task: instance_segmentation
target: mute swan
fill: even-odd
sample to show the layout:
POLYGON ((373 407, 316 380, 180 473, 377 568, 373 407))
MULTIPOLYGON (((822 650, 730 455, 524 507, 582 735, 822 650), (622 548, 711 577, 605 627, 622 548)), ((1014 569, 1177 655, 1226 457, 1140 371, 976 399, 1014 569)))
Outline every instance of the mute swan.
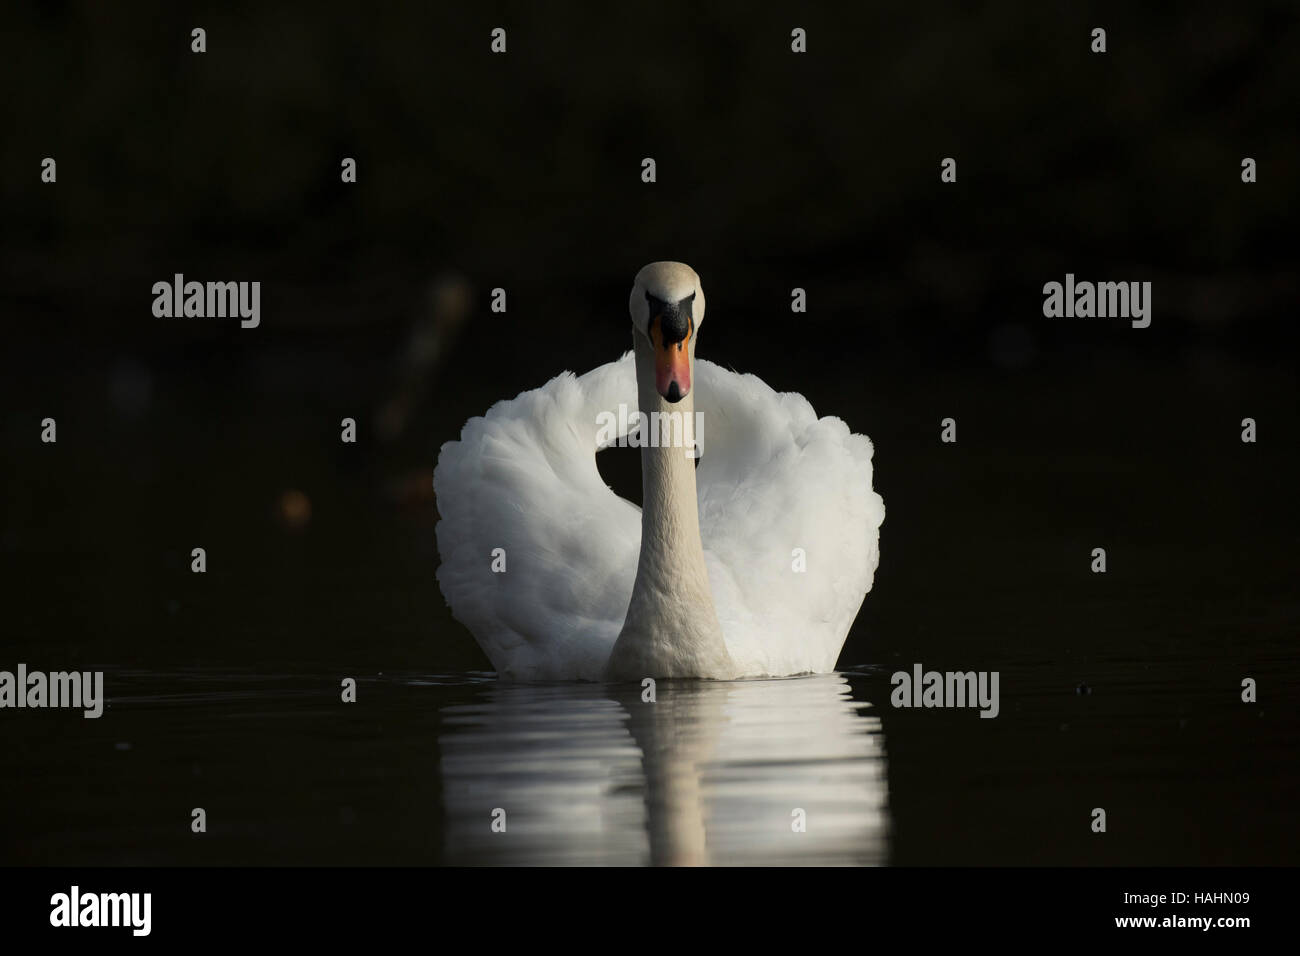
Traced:
POLYGON ((706 305, 698 275, 683 263, 655 262, 638 271, 630 297, 633 350, 577 378, 569 371, 466 422, 459 439, 443 445, 433 479, 441 519, 436 530, 441 563, 436 576, 454 617, 467 625, 501 676, 525 680, 760 677, 831 671, 876 570, 883 501, 872 489, 872 444, 835 417, 819 418, 803 395, 775 392, 755 376, 736 374, 694 356, 706 305), (686 429, 698 421, 701 458, 685 447, 642 446, 643 509, 614 494, 597 472, 596 451, 634 432, 637 411, 681 414, 686 429), (616 437, 606 426, 623 405, 616 437))

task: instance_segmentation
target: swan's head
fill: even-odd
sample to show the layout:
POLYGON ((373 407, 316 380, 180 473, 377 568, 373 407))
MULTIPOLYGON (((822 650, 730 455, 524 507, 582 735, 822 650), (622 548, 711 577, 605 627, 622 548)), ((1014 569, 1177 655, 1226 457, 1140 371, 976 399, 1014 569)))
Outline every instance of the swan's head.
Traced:
POLYGON ((699 278, 695 271, 683 263, 665 261, 648 264, 637 273, 629 302, 634 334, 642 337, 654 354, 656 389, 670 404, 679 401, 689 393, 692 381, 692 368, 695 339, 704 316, 705 300, 699 278))

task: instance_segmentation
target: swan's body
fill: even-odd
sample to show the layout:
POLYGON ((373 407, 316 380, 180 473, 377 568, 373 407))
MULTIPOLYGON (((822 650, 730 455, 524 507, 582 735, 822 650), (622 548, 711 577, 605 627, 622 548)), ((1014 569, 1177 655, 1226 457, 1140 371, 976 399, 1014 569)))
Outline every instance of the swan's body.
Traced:
POLYGON ((884 503, 872 489, 872 444, 836 418, 818 418, 802 395, 776 393, 759 379, 694 360, 696 324, 703 319, 703 295, 693 271, 676 263, 655 263, 642 270, 633 291, 634 351, 579 378, 566 372, 539 388, 502 402, 465 424, 460 440, 443 445, 434 479, 439 508, 440 585, 455 617, 469 627, 501 676, 527 680, 665 677, 735 678, 831 671, 875 573, 884 503), (595 452, 620 437, 602 433, 602 412, 618 417, 619 406, 702 420, 700 463, 683 447, 641 447, 644 511, 613 493, 596 470, 595 452), (672 324, 688 321, 691 331, 674 346, 672 324))

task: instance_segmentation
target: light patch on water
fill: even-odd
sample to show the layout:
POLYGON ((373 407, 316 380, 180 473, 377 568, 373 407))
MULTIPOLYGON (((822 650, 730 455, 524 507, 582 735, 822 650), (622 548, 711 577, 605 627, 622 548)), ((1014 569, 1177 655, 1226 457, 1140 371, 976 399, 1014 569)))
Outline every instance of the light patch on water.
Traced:
POLYGON ((472 702, 444 707, 441 741, 447 862, 564 865, 882 864, 889 857, 886 765, 880 719, 853 700, 845 677, 829 675, 785 680, 726 682, 659 682, 656 703, 645 703, 637 685, 495 685, 472 702), (493 830, 493 810, 504 810, 505 832, 493 830))

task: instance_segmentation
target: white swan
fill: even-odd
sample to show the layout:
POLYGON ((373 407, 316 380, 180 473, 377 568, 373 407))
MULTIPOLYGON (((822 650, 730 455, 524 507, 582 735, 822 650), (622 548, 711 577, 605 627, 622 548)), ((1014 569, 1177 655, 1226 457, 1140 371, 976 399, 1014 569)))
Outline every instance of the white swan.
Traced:
POLYGON ((706 305, 697 273, 682 263, 657 262, 639 270, 630 296, 634 350, 579 377, 567 372, 466 422, 459 440, 443 445, 433 479, 438 507, 439 584, 454 616, 469 628, 501 676, 525 680, 760 677, 831 671, 876 571, 883 501, 872 489, 872 442, 832 416, 819 419, 805 397, 776 393, 755 376, 735 374, 693 356, 706 305), (636 429, 624 426, 616 437, 603 427, 622 405, 633 412, 682 413, 682 422, 700 422, 698 470, 693 452, 684 447, 642 447, 643 510, 613 493, 596 470, 596 451, 636 429))

